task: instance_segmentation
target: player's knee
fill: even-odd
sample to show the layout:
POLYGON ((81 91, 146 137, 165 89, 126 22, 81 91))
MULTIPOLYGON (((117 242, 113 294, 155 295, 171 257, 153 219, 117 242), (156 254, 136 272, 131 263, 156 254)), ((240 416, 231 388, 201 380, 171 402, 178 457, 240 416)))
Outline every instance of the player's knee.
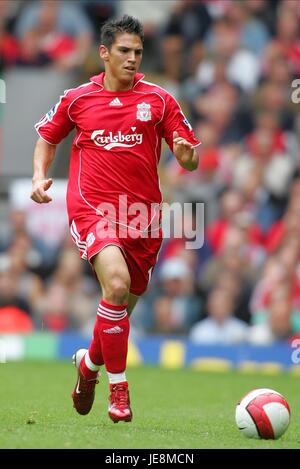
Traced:
POLYGON ((108 302, 115 304, 122 304, 127 303, 129 295, 130 279, 125 276, 115 276, 111 278, 106 287, 105 292, 108 302))

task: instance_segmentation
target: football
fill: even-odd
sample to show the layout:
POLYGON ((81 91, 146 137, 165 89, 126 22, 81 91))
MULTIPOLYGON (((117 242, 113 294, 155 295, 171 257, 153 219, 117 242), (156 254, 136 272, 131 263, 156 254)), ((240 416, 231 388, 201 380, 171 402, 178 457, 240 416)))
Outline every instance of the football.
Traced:
POLYGON ((287 401, 280 393, 274 390, 265 388, 256 389, 246 394, 238 403, 236 407, 235 418, 238 429, 248 438, 267 439, 278 439, 283 435, 288 427, 290 420, 290 409, 287 401))

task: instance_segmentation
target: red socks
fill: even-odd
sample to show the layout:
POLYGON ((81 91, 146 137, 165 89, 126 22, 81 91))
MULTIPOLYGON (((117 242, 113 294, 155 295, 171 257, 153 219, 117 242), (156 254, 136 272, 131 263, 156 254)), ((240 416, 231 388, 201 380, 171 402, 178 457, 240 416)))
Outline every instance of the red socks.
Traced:
POLYGON ((111 305, 102 300, 99 305, 95 330, 97 330, 97 336, 100 341, 101 345, 102 354, 106 369, 110 373, 121 373, 125 371, 126 365, 128 346, 128 339, 130 326, 126 308, 128 304, 120 305, 111 305))
MULTIPOLYGON (((80 369, 83 375, 88 379, 96 379, 100 366, 105 364, 106 369, 109 374, 119 374, 124 372, 126 368, 129 330, 130 326, 126 308, 128 304, 120 305, 111 305, 103 300, 99 303, 96 322, 94 327, 93 338, 88 351, 85 355, 80 364, 80 369)), ((115 376, 118 382, 120 376, 115 376)), ((126 379, 124 374, 121 376, 126 379)))
POLYGON ((92 341, 89 347, 89 357, 92 363, 96 365, 100 366, 104 364, 104 361, 101 348, 101 343, 98 335, 98 322, 97 319, 94 326, 93 337, 92 341))
POLYGON ((101 345, 100 341, 98 337, 97 326, 97 320, 94 327, 93 336, 88 352, 85 355, 80 364, 80 370, 84 376, 88 379, 94 379, 97 377, 100 366, 104 364, 103 355, 102 357, 101 345))

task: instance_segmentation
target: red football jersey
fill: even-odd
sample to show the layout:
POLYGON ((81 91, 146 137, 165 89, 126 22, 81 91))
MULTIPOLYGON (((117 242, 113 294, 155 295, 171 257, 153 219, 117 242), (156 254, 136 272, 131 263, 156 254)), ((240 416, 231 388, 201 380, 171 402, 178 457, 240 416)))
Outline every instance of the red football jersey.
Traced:
POLYGON ((91 78, 90 82, 73 89, 67 90, 56 105, 34 126, 40 137, 51 144, 58 144, 76 126, 76 135, 72 148, 67 196, 67 204, 70 221, 78 215, 83 215, 87 206, 103 215, 102 207, 104 203, 113 205, 116 209, 115 219, 120 220, 120 196, 126 196, 127 206, 140 201, 150 208, 151 204, 161 204, 162 199, 159 184, 157 166, 160 158, 162 137, 166 140, 172 151, 173 134, 175 130, 195 147, 201 143, 195 137, 192 129, 176 100, 165 90, 156 85, 143 80, 144 75, 136 74, 133 88, 127 91, 110 92, 104 89, 103 82, 105 72, 91 78))

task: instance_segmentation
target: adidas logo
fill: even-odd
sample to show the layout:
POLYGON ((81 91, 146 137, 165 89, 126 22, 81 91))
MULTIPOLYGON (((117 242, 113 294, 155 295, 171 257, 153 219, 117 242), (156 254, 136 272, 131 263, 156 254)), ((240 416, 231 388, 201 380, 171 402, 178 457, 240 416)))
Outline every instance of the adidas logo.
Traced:
POLYGON ((117 326, 114 327, 109 329, 103 330, 103 332, 110 334, 115 334, 123 332, 123 329, 121 327, 117 326))
POLYGON ((111 106, 121 106, 123 105, 119 99, 119 97, 118 99, 117 97, 108 104, 111 106))

